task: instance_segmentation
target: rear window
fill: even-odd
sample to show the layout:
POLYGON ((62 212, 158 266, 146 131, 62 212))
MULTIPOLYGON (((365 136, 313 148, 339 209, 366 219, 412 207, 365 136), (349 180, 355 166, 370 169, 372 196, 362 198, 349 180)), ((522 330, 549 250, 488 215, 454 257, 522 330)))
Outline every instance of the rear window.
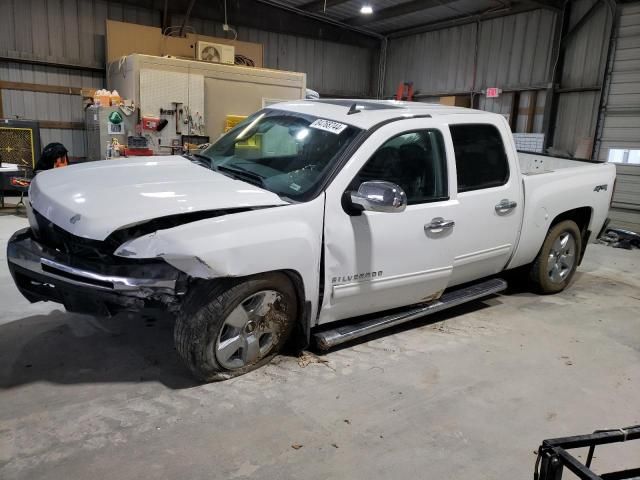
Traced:
POLYGON ((495 126, 487 124, 458 124, 449 126, 454 147, 457 172, 458 192, 464 192, 494 187, 502 185, 508 181, 509 175, 508 161, 500 133, 495 126))

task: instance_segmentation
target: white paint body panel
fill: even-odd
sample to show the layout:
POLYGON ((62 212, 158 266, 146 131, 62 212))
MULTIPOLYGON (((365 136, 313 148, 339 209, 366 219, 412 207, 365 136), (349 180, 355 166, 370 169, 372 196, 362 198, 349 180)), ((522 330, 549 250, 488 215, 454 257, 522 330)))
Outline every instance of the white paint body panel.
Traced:
POLYGON ((115 230, 159 217, 194 211, 249 207, 272 207, 214 217, 163 230, 128 241, 116 253, 133 258, 161 258, 193 277, 214 278, 249 275, 276 270, 294 271, 303 279, 305 298, 311 304, 311 325, 426 301, 440 295, 445 288, 532 262, 539 250, 551 222, 558 215, 574 208, 589 207, 592 211, 589 227, 594 237, 599 231, 607 214, 616 169, 610 165, 594 165, 546 157, 517 154, 508 125, 502 116, 472 110, 415 103, 385 102, 397 108, 372 110, 349 116, 344 106, 315 102, 301 101, 281 104, 275 108, 308 114, 368 130, 386 120, 397 119, 373 131, 343 166, 324 192, 307 203, 291 204, 262 189, 215 173, 179 157, 154 157, 91 163, 38 174, 31 187, 31 205, 53 223, 78 236, 102 240, 115 230), (387 139, 405 131, 431 128, 440 130, 446 145, 449 200, 410 206, 402 213, 364 212, 360 217, 345 214, 340 199, 357 171, 387 139), (448 125, 455 123, 492 123, 501 132, 509 161, 510 179, 503 186, 458 194, 455 157, 448 125), (436 216, 455 221, 455 228, 441 235, 428 235, 423 227, 436 216), (504 198, 518 203, 508 215, 497 215, 494 206, 504 198), (594 191, 597 185, 608 185, 608 191, 594 191), (324 282, 320 282, 320 269, 324 268, 324 282), (431 118, 411 118, 429 114, 431 118), (368 281, 359 275, 369 273, 368 281), (81 219, 70 222, 78 213, 81 219))
POLYGON ((529 154, 519 154, 520 162, 524 174, 522 176, 525 202, 523 226, 517 248, 507 268, 513 268, 528 264, 535 258, 542 244, 553 219, 564 212, 581 207, 590 207, 592 212, 588 229, 591 233, 590 241, 594 242, 607 217, 617 171, 614 165, 606 163, 599 164, 581 162, 529 154), (595 191, 597 185, 607 185, 607 190, 595 191))
POLYGON ((92 162, 46 171, 38 174, 32 182, 30 190, 30 201, 33 208, 53 223, 77 236, 103 241, 114 230, 159 217, 205 210, 279 205, 286 204, 278 196, 270 192, 201 167, 180 156, 154 156, 92 162))
MULTIPOLYGON (((319 324, 370 313, 428 301, 439 296, 445 288, 494 274, 503 270, 514 250, 522 218, 520 177, 515 159, 511 158, 511 170, 515 170, 506 184, 499 187, 458 194, 453 147, 448 124, 469 122, 469 115, 452 114, 428 119, 409 119, 390 123, 376 131, 355 153, 328 189, 325 228, 325 294, 319 324), (348 216, 340 203, 342 194, 357 173, 378 148, 393 136, 420 129, 434 129, 440 131, 444 139, 447 158, 449 200, 408 206, 404 212, 389 214, 364 211, 361 216, 348 216), (436 234, 425 231, 425 225, 437 217, 455 221, 453 229, 436 234), (497 215, 495 205, 505 198, 517 201, 519 206, 506 215, 497 215), (366 281, 350 279, 354 274, 382 272, 381 276, 366 281)), ((505 124, 500 116, 474 113, 472 118, 475 123, 492 123, 503 133, 505 143, 513 141, 504 132, 505 124)))
POLYGON ((125 243, 118 251, 127 250, 129 258, 149 258, 160 257, 177 268, 199 278, 237 277, 272 271, 288 270, 299 274, 303 282, 306 297, 312 302, 312 319, 317 315, 317 297, 318 293, 324 205, 324 194, 310 202, 232 214, 198 221, 146 235, 125 243))

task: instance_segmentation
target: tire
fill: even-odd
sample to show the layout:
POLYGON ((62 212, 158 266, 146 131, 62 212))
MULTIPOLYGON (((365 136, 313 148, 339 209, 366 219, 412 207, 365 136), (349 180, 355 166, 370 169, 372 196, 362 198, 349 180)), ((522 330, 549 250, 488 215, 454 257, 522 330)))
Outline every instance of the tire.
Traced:
POLYGON ((294 287, 286 275, 279 273, 271 273, 238 280, 227 279, 214 282, 200 282, 189 292, 176 319, 174 334, 175 346, 181 358, 198 379, 208 382, 222 380, 238 376, 258 368, 267 363, 281 350, 290 335, 297 317, 297 300, 294 287))
POLYGON ((548 233, 538 255, 532 265, 530 272, 530 278, 537 290, 541 293, 548 294, 557 293, 565 289, 571 281, 575 273, 582 249, 581 233, 576 223, 570 220, 565 220, 553 226, 548 233))

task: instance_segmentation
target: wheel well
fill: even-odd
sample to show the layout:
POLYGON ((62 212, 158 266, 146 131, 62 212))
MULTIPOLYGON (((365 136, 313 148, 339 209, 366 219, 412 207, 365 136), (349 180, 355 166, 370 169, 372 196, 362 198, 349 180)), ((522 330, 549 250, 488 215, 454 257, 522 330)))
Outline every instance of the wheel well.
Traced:
POLYGON ((583 238, 585 238, 592 215, 592 208, 588 207, 582 207, 570 210, 569 210, 558 215, 551 223, 550 228, 559 223, 566 220, 573 220, 577 225, 583 238))
MULTIPOLYGON (((238 277, 223 277, 206 280, 202 279, 193 279, 194 284, 198 284, 202 282, 225 282, 229 285, 233 285, 236 282, 240 282, 245 279, 257 276, 274 273, 284 274, 290 281, 294 288, 296 294, 298 315, 296 325, 291 337, 290 342, 296 349, 303 349, 307 347, 310 341, 311 316, 311 302, 306 299, 303 279, 297 271, 293 270, 276 270, 274 271, 268 271, 246 276, 238 277)), ((192 283, 191 288, 195 286, 192 283)))
POLYGON ((284 270, 280 273, 284 273, 290 280, 296 291, 298 311, 298 320, 290 342, 296 349, 301 350, 307 347, 310 341, 311 316, 311 302, 306 300, 306 298, 303 279, 300 274, 294 270, 284 270))
POLYGON ((582 207, 570 210, 569 210, 559 215, 554 219, 549 228, 551 229, 554 225, 566 220, 570 220, 574 221, 580 230, 582 243, 580 250, 580 255, 578 261, 578 265, 580 265, 584 256, 591 232, 588 229, 593 211, 591 207, 582 207))

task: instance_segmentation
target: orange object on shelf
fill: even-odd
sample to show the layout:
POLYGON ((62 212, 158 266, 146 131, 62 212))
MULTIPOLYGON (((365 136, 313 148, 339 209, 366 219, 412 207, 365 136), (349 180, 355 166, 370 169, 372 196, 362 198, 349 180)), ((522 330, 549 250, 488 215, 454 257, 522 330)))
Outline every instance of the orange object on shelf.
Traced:
POLYGON ((106 107, 110 106, 111 102, 111 97, 108 95, 96 95, 94 98, 94 104, 106 107))

